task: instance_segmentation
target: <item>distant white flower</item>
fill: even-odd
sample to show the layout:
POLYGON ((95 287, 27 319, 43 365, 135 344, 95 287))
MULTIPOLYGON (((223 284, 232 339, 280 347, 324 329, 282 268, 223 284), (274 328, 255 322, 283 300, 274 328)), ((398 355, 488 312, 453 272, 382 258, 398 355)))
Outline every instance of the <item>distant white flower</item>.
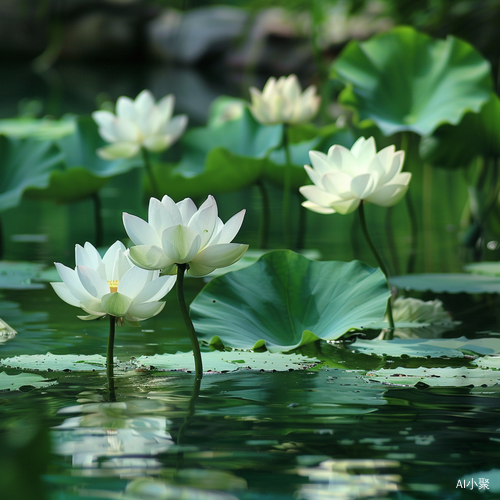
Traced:
POLYGON ((393 303, 393 317, 395 322, 401 322, 424 323, 432 324, 439 323, 450 323, 452 320, 451 314, 444 309, 442 301, 437 299, 430 301, 422 301, 421 299, 397 297, 393 303))
POLYGON ((317 95, 315 86, 310 86, 303 93, 299 82, 296 76, 292 74, 287 77, 281 77, 277 80, 273 77, 269 78, 264 87, 262 92, 254 87, 250 88, 251 101, 250 109, 256 120, 263 124, 276 124, 280 123, 295 124, 301 124, 309 121, 315 116, 318 111, 321 98, 317 95))
POLYGON ((75 252, 76 268, 73 270, 59 263, 55 263, 59 275, 63 281, 50 283, 60 298, 68 304, 83 309, 89 316, 77 316, 85 320, 97 319, 107 314, 133 322, 141 321, 156 315, 163 309, 165 302, 160 301, 171 289, 175 285, 176 278, 172 276, 159 277, 159 271, 147 271, 134 265, 127 256, 126 248, 121 242, 117 241, 110 247, 102 258, 93 245, 87 242, 84 246, 76 245, 75 252))
POLYGON ((153 96, 149 90, 143 90, 135 100, 123 96, 118 99, 116 105, 116 115, 108 111, 102 110, 92 113, 92 117, 99 127, 99 133, 103 139, 111 144, 97 150, 97 154, 103 159, 112 160, 119 158, 130 158, 136 155, 142 147, 152 152, 161 152, 171 146, 185 130, 188 119, 186 115, 179 115, 172 118, 175 99, 172 94, 166 96, 156 103, 153 96))
POLYGON ((347 214, 353 212, 359 205, 363 201, 369 202, 386 207, 394 205, 402 199, 408 188, 412 173, 401 172, 404 158, 404 151, 396 151, 393 145, 385 148, 377 153, 373 137, 366 139, 362 137, 355 142, 350 151, 341 145, 335 145, 330 148, 327 155, 317 151, 310 151, 309 155, 312 164, 312 168, 306 164, 305 169, 314 185, 304 186, 298 189, 308 199, 302 205, 310 210, 324 214, 334 213, 347 214))
POLYGON ((146 269, 161 269, 163 274, 176 274, 176 264, 188 264, 188 274, 195 276, 204 276, 217 268, 226 267, 239 260, 248 249, 248 245, 231 243, 241 227, 246 210, 240 211, 224 224, 218 216, 217 203, 211 195, 198 209, 192 200, 188 198, 176 203, 169 196, 164 196, 161 202, 155 198, 151 198, 149 205, 148 223, 138 217, 124 213, 123 220, 126 232, 136 246, 130 247, 130 257, 137 265, 146 269))

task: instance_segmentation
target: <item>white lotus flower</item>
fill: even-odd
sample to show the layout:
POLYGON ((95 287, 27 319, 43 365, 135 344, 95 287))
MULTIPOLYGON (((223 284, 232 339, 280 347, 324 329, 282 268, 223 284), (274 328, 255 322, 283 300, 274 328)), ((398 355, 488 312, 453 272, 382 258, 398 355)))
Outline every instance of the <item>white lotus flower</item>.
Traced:
POLYGON ((97 154, 103 159, 112 160, 119 158, 130 158, 134 156, 143 148, 153 152, 160 152, 165 150, 177 140, 184 131, 188 120, 187 115, 179 115, 172 118, 175 99, 172 94, 166 96, 156 103, 153 96, 149 90, 143 90, 135 100, 123 96, 118 99, 116 105, 116 115, 108 111, 102 110, 92 113, 92 117, 99 127, 99 133, 103 139, 112 144, 97 150, 97 154))
POLYGON ((312 85, 303 92, 296 75, 292 74, 287 77, 281 77, 277 80, 273 77, 269 78, 264 87, 262 92, 254 87, 250 87, 251 102, 250 109, 256 120, 263 124, 275 124, 279 123, 298 124, 304 123, 309 121, 315 116, 318 111, 321 98, 316 93, 316 87, 312 85))
POLYGON ((171 289, 175 285, 176 278, 171 276, 159 277, 159 271, 147 271, 134 265, 127 256, 128 252, 123 244, 117 241, 110 247, 102 258, 93 245, 87 242, 84 246, 76 245, 75 252, 76 268, 73 270, 59 263, 55 263, 59 275, 63 281, 50 283, 58 296, 64 301, 73 306, 82 308, 89 316, 77 316, 81 319, 90 320, 109 315, 135 322, 149 318, 158 314, 163 308, 166 302, 160 301, 171 289))
POLYGON ((419 299, 408 297, 409 298, 397 297, 393 304, 393 317, 395 322, 408 322, 433 324, 438 323, 451 323, 452 319, 451 314, 444 309, 442 301, 437 299, 430 301, 423 301, 419 299))
POLYGON ((194 276, 204 276, 217 268, 226 267, 239 260, 248 249, 248 245, 231 243, 241 226, 246 210, 240 211, 224 224, 218 216, 216 200, 211 195, 198 209, 193 201, 188 198, 176 203, 168 196, 164 196, 161 202, 155 198, 151 198, 149 205, 148 223, 138 217, 124 213, 123 220, 126 232, 136 246, 130 248, 130 258, 139 266, 146 269, 161 269, 163 274, 176 274, 176 264, 188 264, 188 273, 194 276))
POLYGON ((377 153, 373 137, 366 139, 362 137, 355 142, 350 151, 341 145, 335 145, 330 148, 327 155, 317 151, 310 151, 309 155, 312 164, 312 168, 306 164, 305 169, 314 185, 304 186, 298 189, 308 200, 301 204, 311 210, 323 214, 336 213, 347 214, 354 211, 359 205, 362 200, 386 207, 394 205, 402 199, 406 192, 411 178, 411 173, 401 172, 404 158, 404 151, 396 151, 393 145, 385 148, 377 153))

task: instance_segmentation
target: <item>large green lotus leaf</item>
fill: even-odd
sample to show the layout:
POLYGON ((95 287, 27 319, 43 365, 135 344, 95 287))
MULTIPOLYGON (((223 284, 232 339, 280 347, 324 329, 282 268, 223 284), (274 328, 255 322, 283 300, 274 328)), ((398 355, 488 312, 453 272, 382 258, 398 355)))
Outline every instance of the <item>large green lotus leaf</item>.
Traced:
MULTIPOLYGON (((186 133, 180 142, 184 153, 180 163, 173 167, 157 162, 153 168, 161 192, 165 192, 175 199, 193 196, 235 191, 253 184, 260 176, 265 164, 267 153, 281 144, 282 136, 282 125, 262 126, 254 119, 247 108, 239 118, 219 125, 193 129, 186 133)), ((148 183, 145 189, 150 190, 148 183)))
POLYGON ((341 102, 357 111, 361 120, 373 120, 386 136, 403 131, 411 131, 421 135, 431 134, 442 123, 457 124, 467 111, 478 112, 493 91, 490 65, 471 45, 450 35, 446 40, 434 39, 409 27, 398 27, 388 32, 376 36, 365 42, 351 41, 334 64, 332 74, 348 84, 340 96, 341 102))
POLYGON ((250 267, 215 278, 200 292, 191 305, 192 318, 200 338, 211 343, 221 342, 225 345, 237 348, 251 349, 266 346, 270 352, 287 351, 320 338, 330 340, 337 339, 351 330, 365 328, 383 318, 389 294, 385 278, 380 270, 371 268, 358 261, 348 262, 315 262, 291 251, 275 251, 267 254, 250 267))
POLYGON ((40 199, 47 199, 59 202, 70 202, 86 198, 99 190, 108 179, 142 165, 142 160, 138 157, 131 159, 120 159, 112 161, 104 160, 97 156, 96 150, 105 144, 98 134, 97 126, 89 116, 82 116, 77 119, 75 132, 59 139, 55 143, 62 153, 64 158, 63 168, 51 173, 49 185, 43 188, 30 189, 25 193, 28 197, 40 199))
MULTIPOLYGON (((218 268, 204 277, 210 279, 231 272, 246 268, 252 265, 260 259, 264 255, 274 250, 248 250, 243 256, 242 258, 235 263, 225 268, 218 268)), ((298 252, 309 260, 318 260, 322 257, 318 250, 310 249, 298 252)))
MULTIPOLYGON (((284 354, 265 352, 261 353, 257 353, 249 351, 232 351, 228 352, 220 351, 216 351, 202 354, 203 368, 205 372, 224 372, 240 370, 283 371, 287 371, 305 369, 309 368, 320 362, 318 359, 296 354, 284 354)), ((173 370, 194 371, 194 360, 192 352, 184 353, 179 352, 174 355, 168 354, 149 356, 141 356, 134 361, 147 367, 151 367, 162 370, 173 370)))
MULTIPOLYGON (((253 184, 260 176, 263 164, 265 160, 242 157, 234 154, 223 148, 214 148, 206 156, 203 170, 196 172, 198 165, 203 165, 203 158, 199 163, 186 159, 178 165, 171 165, 163 163, 156 163, 153 167, 155 178, 158 183, 160 192, 166 193, 176 201, 188 197, 204 197, 210 194, 217 194, 241 190, 253 184)), ((146 194, 153 194, 147 177, 145 183, 146 194)))
POLYGON ((390 278, 390 284, 401 289, 421 291, 430 291, 438 293, 496 293, 500 293, 500 278, 488 276, 475 275, 464 273, 452 273, 446 274, 430 273, 428 274, 418 274, 399 276, 390 278))
POLYGON ((481 275, 490 276, 500 277, 500 262, 478 262, 480 263, 475 263, 464 266, 464 270, 473 274, 477 274, 481 275))
POLYGON ((405 386, 412 386, 421 385, 433 387, 457 387, 480 386, 492 386, 500 383, 500 371, 477 368, 436 368, 421 367, 413 368, 381 369, 369 372, 365 376, 367 380, 381 382, 388 385, 405 386))
POLYGON ((18 390, 22 387, 28 386, 41 388, 56 384, 58 382, 54 380, 49 380, 39 375, 24 373, 13 375, 9 375, 4 372, 0 372, 0 391, 9 391, 18 390))
POLYGON ((454 339, 395 339, 390 341, 376 340, 362 340, 358 339, 348 347, 359 352, 378 356, 407 357, 463 357, 470 354, 491 355, 496 353, 500 353, 500 339, 496 338, 472 339, 468 339, 464 337, 454 339))
POLYGON ((17 139, 0 136, 0 212, 18 205, 23 195, 29 188, 36 187, 44 190, 48 185, 51 174, 57 169, 61 169, 63 164, 63 155, 51 142, 32 139, 17 139))
POLYGON ((48 119, 46 118, 40 119, 23 117, 0 120, 0 134, 15 138, 33 138, 41 140, 55 140, 74 133, 76 128, 75 120, 70 115, 59 120, 48 119))
POLYGON ((496 94, 492 93, 490 99, 481 109, 479 113, 467 113, 462 119, 459 124, 454 126, 446 124, 438 128, 432 136, 424 138, 420 146, 420 151, 423 159, 435 166, 447 168, 467 167, 477 156, 488 157, 500 157, 500 100, 496 94))

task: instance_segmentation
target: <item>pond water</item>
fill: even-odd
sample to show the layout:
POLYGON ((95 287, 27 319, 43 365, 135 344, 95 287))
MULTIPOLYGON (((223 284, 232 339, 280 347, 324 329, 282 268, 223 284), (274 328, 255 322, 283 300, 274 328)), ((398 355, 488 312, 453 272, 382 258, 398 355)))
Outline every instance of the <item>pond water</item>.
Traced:
MULTIPOLYGON (((389 498, 402 499, 498 498, 500 491, 500 386, 429 387, 423 383, 413 388, 371 380, 366 372, 384 366, 420 367, 420 358, 391 358, 354 354, 343 344, 330 346, 323 342, 303 350, 303 354, 336 360, 327 367, 279 372, 246 369, 206 374, 198 388, 192 373, 133 366, 116 372, 114 394, 109 393, 105 371, 39 371, 51 384, 40 389, 25 385, 18 391, 0 392, 0 498, 67 500, 77 499, 231 499, 254 500, 389 498)), ((106 354, 107 322, 81 322, 76 317, 77 311, 57 298, 50 287, 39 283, 16 289, 6 285, 0 292, 0 316, 19 333, 0 344, 0 359, 21 355, 106 354)), ((65 206, 29 200, 2 214, 6 259, 38 262, 50 267, 55 260, 73 267, 74 244, 95 241, 91 200, 65 206)), ((460 219, 467 193, 462 178, 450 172, 415 172, 412 187, 420 224, 416 269, 421 272, 457 272, 467 258, 467 247, 459 249, 460 219)), ((164 311, 138 328, 125 326, 117 330, 115 356, 124 363, 138 356, 191 351, 174 295, 169 295, 164 311)), ((309 216, 306 248, 318 249, 323 259, 351 260, 354 256, 375 265, 361 238, 355 215, 328 217, 309 216)), ((439 296, 460 324, 445 337, 491 338, 498 337, 498 296, 443 295, 439 296)), ((141 173, 138 169, 108 183, 101 192, 106 246, 125 236, 120 220, 123 211, 146 217, 141 191, 141 173)), ((390 259, 392 274, 404 274, 409 252, 408 219, 403 202, 393 210, 393 250, 383 244, 387 235, 387 211, 371 207, 368 215, 375 240, 390 259)), ((244 207, 249 211, 237 241, 257 245, 259 198, 255 188, 217 198, 223 221, 244 207)), ((279 191, 270 186, 273 222, 270 248, 281 247, 279 191)), ((187 280, 187 301, 192 301, 205 283, 202 279, 187 280)), ((454 360, 437 358, 425 366, 454 366, 454 360)), ((488 258, 497 260, 497 246, 490 244, 488 258)), ((2 368, 10 376, 19 372, 13 368, 2 368)), ((437 297, 429 292, 423 298, 437 297)))

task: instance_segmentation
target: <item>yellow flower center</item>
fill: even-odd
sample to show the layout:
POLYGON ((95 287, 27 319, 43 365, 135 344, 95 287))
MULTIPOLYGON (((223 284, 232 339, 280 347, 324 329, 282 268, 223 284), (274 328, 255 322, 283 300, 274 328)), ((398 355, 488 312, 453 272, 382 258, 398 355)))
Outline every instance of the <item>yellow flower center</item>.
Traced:
POLYGON ((110 289, 110 293, 112 293, 117 292, 118 284, 119 284, 119 280, 108 280, 108 282, 110 289))

